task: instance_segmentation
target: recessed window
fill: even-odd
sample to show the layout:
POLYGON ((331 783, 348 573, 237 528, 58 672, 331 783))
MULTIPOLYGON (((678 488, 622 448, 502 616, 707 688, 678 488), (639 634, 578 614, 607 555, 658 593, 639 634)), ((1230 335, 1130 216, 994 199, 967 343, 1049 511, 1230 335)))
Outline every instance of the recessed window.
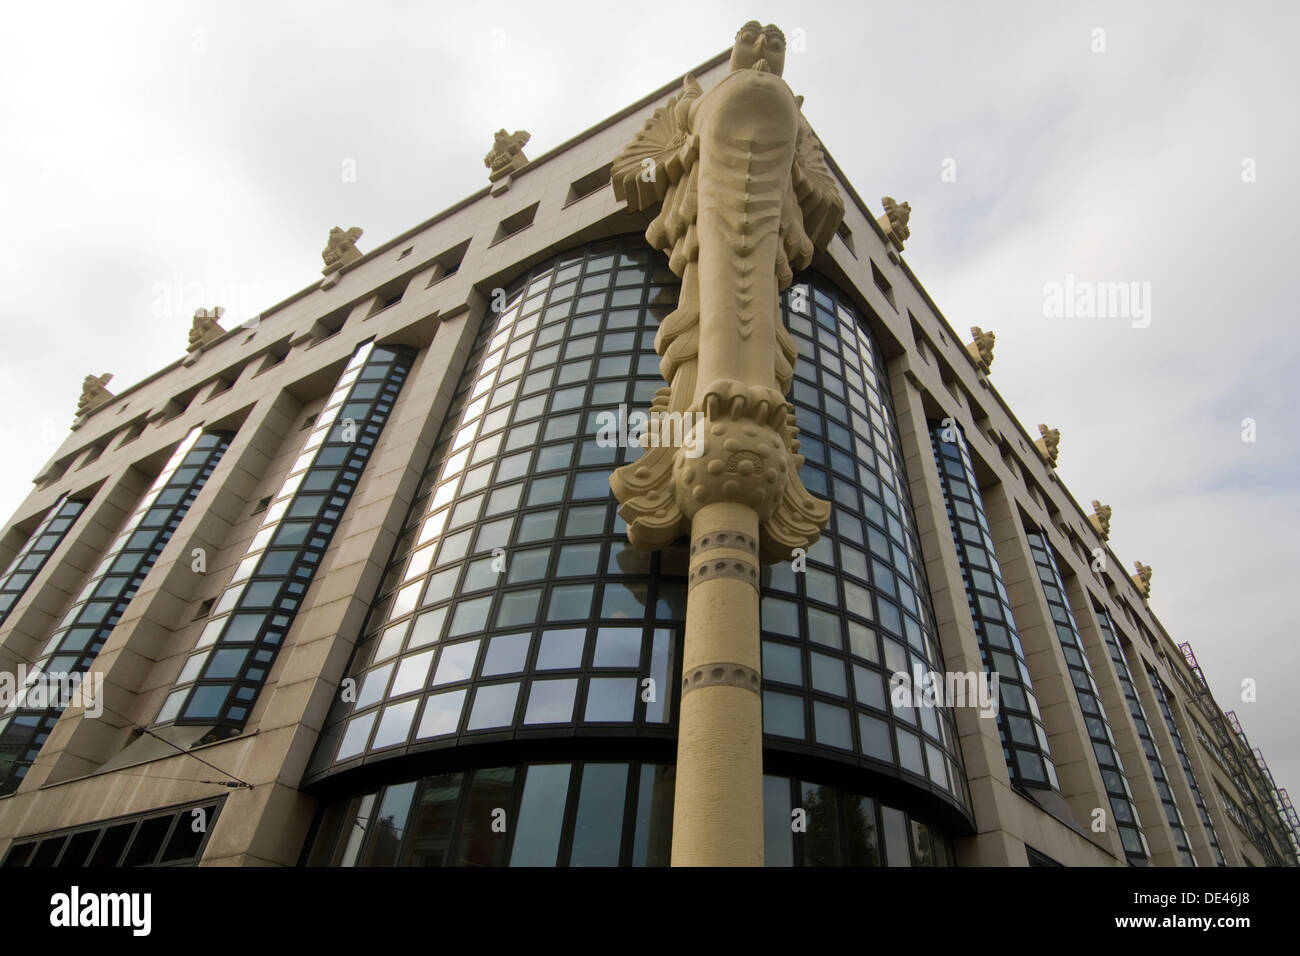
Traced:
POLYGON ((523 230, 533 223, 539 204, 535 202, 531 205, 502 220, 499 224, 493 239, 493 243, 499 242, 523 230))
POLYGON ((260 374, 284 362, 289 353, 289 346, 287 340, 274 346, 267 352, 259 369, 257 374, 260 374))
POLYGON ((400 278, 389 283, 377 290, 372 306, 368 314, 367 318, 375 315, 400 303, 404 296, 409 279, 409 275, 400 278))
POLYGON ((425 288, 435 284, 443 279, 455 274, 460 268, 470 243, 467 239, 436 257, 434 261, 434 270, 425 288))
POLYGON ((120 448, 133 441, 142 434, 146 426, 146 422, 143 418, 131 423, 117 447, 120 448))
POLYGON ((78 468, 79 470, 86 467, 99 459, 109 443, 107 439, 94 445, 89 449, 78 468))
POLYGON ((408 247, 401 251, 398 257, 399 261, 409 256, 413 251, 413 245, 412 247, 408 247))
POLYGON ((851 231, 845 222, 841 221, 840 225, 837 228, 836 233, 843 242, 850 252, 856 256, 854 243, 851 231))
POLYGON ((211 611, 216 599, 210 598, 201 603, 192 621, 196 621, 207 617, 211 611))
POLYGON ((612 162, 579 178, 571 183, 565 202, 566 206, 582 199, 598 191, 611 182, 612 162))
POLYGON ((878 289, 882 292, 891 305, 896 309, 896 305, 892 286, 873 261, 871 265, 873 280, 878 289))
POLYGON ((335 335, 342 330, 350 313, 350 307, 338 311, 317 321, 310 330, 310 344, 313 346, 335 335))
POLYGON ((310 428, 316 421, 318 416, 315 414, 311 414, 306 417, 300 427, 300 431, 310 428))
POLYGON ((206 400, 210 400, 234 387, 235 380, 238 376, 238 369, 231 372, 216 379, 213 383, 206 400))
POLYGON ((159 865, 196 865, 223 803, 222 798, 170 810, 162 814, 146 813, 67 831, 38 835, 13 844, 3 863, 4 868, 30 866, 56 866, 60 868, 144 866, 159 865), (39 843, 39 851, 32 853, 39 843))

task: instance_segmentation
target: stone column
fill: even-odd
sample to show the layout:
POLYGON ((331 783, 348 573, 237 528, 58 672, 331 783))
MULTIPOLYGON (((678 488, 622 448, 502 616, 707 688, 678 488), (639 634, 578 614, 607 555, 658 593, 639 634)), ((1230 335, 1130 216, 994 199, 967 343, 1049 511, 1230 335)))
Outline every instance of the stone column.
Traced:
POLYGON ((694 517, 692 529, 676 780, 672 850, 672 865, 763 865, 763 840, 759 606, 757 550, 758 517, 754 509, 741 504, 722 502, 703 507, 694 517))
POLYGON ((763 861, 761 668, 759 630, 759 563, 780 561, 813 544, 829 518, 830 505, 813 497, 800 483, 797 427, 787 399, 796 358, 794 340, 781 324, 778 294, 833 236, 845 209, 818 143, 801 112, 802 102, 782 79, 785 37, 777 27, 750 21, 737 33, 729 73, 707 94, 689 74, 679 95, 657 110, 613 162, 610 175, 616 197, 635 210, 663 204, 645 236, 683 280, 677 308, 661 322, 655 342, 667 388, 658 390, 650 415, 684 415, 682 448, 653 443, 642 457, 614 471, 610 483, 635 548, 662 549, 689 532, 691 544, 674 810, 672 865, 761 865, 763 861))

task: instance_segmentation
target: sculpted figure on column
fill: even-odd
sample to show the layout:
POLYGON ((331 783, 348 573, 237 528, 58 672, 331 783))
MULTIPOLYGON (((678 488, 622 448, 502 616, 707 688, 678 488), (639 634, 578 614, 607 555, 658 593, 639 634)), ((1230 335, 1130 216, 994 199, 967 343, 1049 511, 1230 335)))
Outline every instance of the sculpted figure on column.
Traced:
POLYGON ((782 79, 786 41, 780 29, 750 21, 737 33, 728 75, 706 94, 689 74, 680 94, 658 109, 614 161, 611 174, 615 196, 635 211, 663 205, 646 232, 646 241, 669 256, 670 267, 682 280, 678 306, 659 327, 655 342, 668 388, 659 389, 650 414, 702 412, 708 420, 698 425, 690 456, 681 448, 648 448, 641 458, 617 470, 610 479, 633 545, 646 549, 664 548, 688 528, 693 515, 706 504, 728 501, 753 507, 760 521, 760 560, 773 563, 815 542, 829 516, 829 504, 811 495, 797 476, 801 458, 793 410, 785 397, 791 386, 797 347, 780 319, 779 294, 834 234, 845 208, 818 142, 801 111, 802 102, 782 79))

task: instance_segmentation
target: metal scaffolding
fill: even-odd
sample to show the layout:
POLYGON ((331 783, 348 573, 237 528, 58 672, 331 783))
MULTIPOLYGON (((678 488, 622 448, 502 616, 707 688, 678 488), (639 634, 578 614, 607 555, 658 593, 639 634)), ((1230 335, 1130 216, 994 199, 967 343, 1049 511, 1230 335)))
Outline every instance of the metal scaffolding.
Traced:
POLYGON ((1216 703, 1190 644, 1186 642, 1178 645, 1195 680, 1194 700, 1215 734, 1220 751, 1239 794, 1242 798, 1250 831, 1248 836, 1270 866, 1300 865, 1300 837, 1283 809, 1279 795, 1262 757, 1250 745, 1233 711, 1223 713, 1216 703), (1260 795, 1268 802, 1261 805, 1260 795))

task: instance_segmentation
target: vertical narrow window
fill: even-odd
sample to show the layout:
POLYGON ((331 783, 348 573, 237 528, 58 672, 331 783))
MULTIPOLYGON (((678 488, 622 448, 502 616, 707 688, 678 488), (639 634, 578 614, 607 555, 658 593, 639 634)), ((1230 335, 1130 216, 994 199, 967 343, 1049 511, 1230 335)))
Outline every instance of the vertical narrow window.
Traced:
POLYGON ((564 813, 570 777, 570 764, 543 764, 528 767, 510 860, 510 866, 555 866, 563 827, 564 813))
POLYGON ((1110 822, 1118 831, 1127 860, 1134 865, 1150 865, 1150 851, 1137 810, 1132 800, 1130 786, 1083 644, 1075 617, 1069 607, 1063 580, 1046 536, 1041 530, 1026 529, 1031 552, 1044 596, 1048 603, 1053 623, 1084 720, 1094 756, 1108 797, 1112 818, 1110 822))
MULTIPOLYGON (((1182 864, 1188 866, 1196 865, 1183 819, 1177 807, 1169 779, 1137 692, 1113 622, 1107 610, 1097 610, 1097 616, 1106 645, 1155 783, 1158 796, 1173 835, 1175 852, 1182 864)), ((1212 845, 1221 866, 1226 864, 1198 789, 1193 791, 1212 845)))
POLYGON ((69 500, 66 494, 59 498, 33 534, 0 578, 0 625, 1 627, 28 587, 60 544, 88 502, 84 500, 69 500))
POLYGON ((628 773, 628 764, 591 764, 584 765, 570 860, 570 866, 618 866, 628 773))
POLYGON ((764 837, 764 865, 768 867, 793 867, 793 841, 790 779, 783 777, 764 775, 763 783, 764 837))
POLYGON ((196 427, 179 446, 47 642, 29 676, 24 691, 25 705, 0 718, 0 794, 12 792, 20 783, 58 719, 82 683, 83 678, 155 562, 228 447, 231 435, 223 432, 204 433, 196 427))
MULTIPOLYGON (((1211 824, 1204 804, 1204 800, 1174 718, 1169 702, 1169 695, 1163 683, 1153 670, 1148 667, 1148 672, 1157 701, 1195 803, 1202 814, 1202 821, 1205 825, 1215 851, 1217 865, 1223 866, 1227 864, 1218 845, 1217 836, 1211 824)), ((1255 835, 1253 829, 1245 828, 1248 833, 1255 835)))
POLYGON ((998 726, 1011 781, 1021 787, 1059 790, 1059 784, 1026 661, 989 529, 978 485, 963 434, 955 427, 950 428, 931 422, 931 438, 972 618, 986 672, 999 674, 998 726))
POLYGON ((414 353, 404 347, 378 347, 371 340, 357 348, 310 432, 300 455, 266 511, 260 527, 226 589, 217 600, 210 619, 155 722, 213 726, 227 736, 243 726, 368 461, 408 373, 414 353))

